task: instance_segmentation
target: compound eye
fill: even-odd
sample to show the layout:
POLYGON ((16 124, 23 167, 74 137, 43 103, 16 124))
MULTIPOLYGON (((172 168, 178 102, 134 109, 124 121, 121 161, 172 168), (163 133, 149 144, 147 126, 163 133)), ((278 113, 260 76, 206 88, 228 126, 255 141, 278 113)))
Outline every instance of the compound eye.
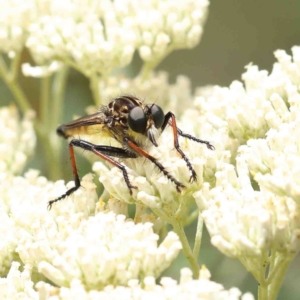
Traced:
POLYGON ((144 133, 146 129, 147 121, 145 114, 142 108, 140 107, 134 107, 129 113, 128 120, 128 124, 130 128, 134 131, 138 133, 144 133))
POLYGON ((165 118, 164 112, 163 111, 159 106, 155 105, 151 105, 150 107, 149 105, 151 115, 152 115, 155 125, 156 128, 161 128, 164 122, 165 118))

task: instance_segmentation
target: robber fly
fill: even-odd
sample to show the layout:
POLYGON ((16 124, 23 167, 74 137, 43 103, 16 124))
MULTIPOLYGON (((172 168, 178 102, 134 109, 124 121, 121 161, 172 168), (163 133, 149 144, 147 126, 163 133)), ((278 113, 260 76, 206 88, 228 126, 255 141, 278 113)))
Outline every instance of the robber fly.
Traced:
POLYGON ((174 183, 178 192, 185 186, 172 176, 157 159, 144 150, 149 140, 154 146, 158 146, 157 139, 164 130, 168 124, 172 127, 174 140, 174 146, 177 151, 185 162, 190 172, 190 182, 197 181, 197 175, 192 165, 187 157, 180 148, 178 140, 178 135, 185 137, 196 142, 205 144, 210 150, 214 150, 214 146, 207 141, 202 140, 188 134, 184 133, 177 127, 175 115, 171 112, 164 114, 163 110, 156 104, 145 104, 137 98, 132 96, 122 96, 115 99, 106 106, 102 107, 99 112, 83 117, 62 125, 57 128, 58 135, 67 138, 80 134, 89 135, 99 134, 100 137, 109 137, 118 141, 123 147, 116 147, 104 145, 96 145, 81 139, 72 139, 69 144, 69 150, 73 173, 74 174, 75 186, 59 197, 50 201, 48 207, 51 209, 52 204, 63 199, 76 191, 80 186, 80 181, 75 160, 74 147, 78 147, 92 152, 121 170, 126 184, 131 195, 133 190, 138 188, 132 185, 125 166, 113 158, 135 158, 142 156, 151 161, 168 179, 174 183))

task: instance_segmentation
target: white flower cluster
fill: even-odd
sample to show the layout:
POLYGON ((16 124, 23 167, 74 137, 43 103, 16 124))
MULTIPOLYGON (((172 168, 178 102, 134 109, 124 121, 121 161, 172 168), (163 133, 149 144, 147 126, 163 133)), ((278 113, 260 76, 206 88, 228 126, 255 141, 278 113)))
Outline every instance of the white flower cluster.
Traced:
POLYGON ((33 287, 33 283, 31 279, 31 268, 29 265, 25 265, 22 272, 19 271, 20 263, 16 262, 13 262, 9 272, 5 278, 0 278, 0 298, 4 300, 13 300, 22 299, 39 300, 39 293, 35 291, 33 287))
POLYGON ((191 197, 191 194, 199 189, 204 181, 214 182, 214 175, 217 163, 214 155, 214 151, 207 149, 206 145, 200 144, 190 140, 180 138, 180 143, 182 151, 186 153, 197 174, 197 181, 192 183, 189 180, 191 175, 185 161, 180 157, 175 149, 172 141, 173 137, 172 128, 167 128, 158 141, 159 147, 150 147, 149 153, 159 161, 173 177, 186 186, 181 193, 177 193, 175 184, 168 180, 168 178, 151 162, 142 157, 134 159, 126 159, 126 168, 129 174, 129 181, 139 189, 132 189, 133 195, 130 196, 129 190, 126 184, 122 173, 118 168, 114 167, 110 169, 101 162, 96 162, 93 167, 93 170, 100 175, 99 181, 104 185, 106 190, 115 198, 130 203, 140 203, 148 207, 153 208, 172 207, 173 212, 181 203, 185 205, 191 197))
MULTIPOLYGON (((275 51, 279 62, 275 64, 272 73, 268 76, 266 71, 258 71, 257 67, 251 66, 244 75, 246 86, 245 90, 240 83, 236 83, 227 90, 218 89, 214 91, 208 101, 216 101, 215 97, 217 92, 221 90, 220 101, 210 108, 211 117, 206 115, 205 118, 221 128, 227 128, 230 136, 238 141, 237 145, 236 172, 233 165, 223 165, 221 172, 216 173, 216 187, 210 190, 207 184, 203 186, 202 190, 194 194, 211 235, 213 244, 227 255, 236 257, 249 256, 263 256, 269 249, 293 255, 299 251, 300 213, 298 205, 300 203, 299 168, 300 158, 299 147, 300 121, 300 94, 298 90, 300 69, 300 48, 295 46, 292 50, 294 60, 283 51, 275 51), (248 169, 258 185, 258 191, 253 190, 248 169), (236 121, 233 127, 225 119, 232 115, 236 121), (247 145, 238 146, 248 140, 247 145), (222 101, 222 95, 226 96, 222 101)), ((209 105, 203 103, 209 110, 209 105)))
POLYGON ((162 1, 157 0, 145 1, 140 1, 120 0, 115 2, 115 10, 119 18, 123 18, 125 24, 129 22, 133 24, 138 33, 138 46, 140 55, 143 60, 155 62, 167 54, 171 50, 178 48, 192 48, 199 42, 202 32, 202 26, 206 18, 207 10, 209 3, 207 0, 198 0, 176 1, 172 0, 162 1))
POLYGON ((135 224, 131 221, 126 221, 125 216, 99 212, 96 216, 83 220, 80 214, 75 215, 69 219, 62 217, 43 219, 37 228, 26 234, 22 234, 17 250, 23 262, 28 263, 38 268, 38 271, 58 286, 68 286, 73 279, 80 279, 87 289, 100 289, 109 284, 118 285, 126 285, 128 280, 138 278, 142 275, 158 277, 164 269, 168 267, 182 248, 176 233, 170 232, 161 244, 157 245, 158 236, 152 232, 152 223, 135 224))
MULTIPOLYGON (((27 113, 21 121, 17 108, 13 106, 0 108, 0 174, 8 173, 13 174, 17 174, 21 173, 26 162, 33 153, 36 142, 36 138, 33 126, 33 112, 27 113)), ((0 176, 0 183, 3 180, 0 176)))
POLYGON ((87 289, 95 288, 99 289, 109 284, 118 285, 116 284, 126 285, 128 280, 140 278, 140 276, 151 276, 158 277, 173 261, 181 249, 181 244, 176 234, 172 232, 157 246, 158 236, 153 231, 151 223, 134 224, 134 222, 125 220, 125 216, 117 216, 111 212, 100 212, 94 216, 95 212, 97 197, 91 175, 85 176, 81 183, 82 187, 70 197, 54 205, 49 213, 47 209, 47 202, 66 191, 63 182, 59 181, 54 184, 39 176, 37 171, 30 171, 23 177, 16 177, 8 176, 0 187, 1 199, 1 218, 0 235, 6 238, 1 239, 0 248, 1 274, 5 275, 12 261, 17 259, 17 253, 22 263, 31 265, 38 270, 39 274, 44 276, 59 286, 68 286, 73 279, 80 279, 87 289))
POLYGON ((195 299, 212 300, 254 300, 254 298, 251 294, 247 293, 243 295, 236 287, 225 291, 223 286, 214 282, 209 280, 210 275, 208 270, 204 268, 200 273, 200 279, 196 280, 192 280, 192 272, 186 268, 181 270, 181 276, 179 284, 173 279, 165 277, 161 279, 160 284, 155 284, 155 277, 146 277, 143 281, 143 286, 136 280, 130 280, 127 287, 117 286, 119 287, 108 286, 102 291, 91 291, 87 292, 82 284, 79 280, 73 280, 71 283, 70 288, 62 288, 58 290, 43 282, 37 283, 37 288, 39 292, 40 300, 48 299, 49 300, 66 300, 70 299, 93 300, 119 299, 130 300, 154 299, 167 300, 195 299))
POLYGON ((187 120, 194 114, 199 115, 196 121, 193 125, 195 132, 202 136, 204 131, 212 136, 216 149, 229 149, 234 159, 239 145, 244 144, 250 139, 264 138, 270 128, 278 129, 284 123, 293 121, 299 114, 300 98, 300 94, 298 90, 300 69, 300 47, 292 47, 293 58, 281 50, 276 51, 275 55, 278 60, 270 74, 266 71, 260 71, 257 66, 249 65, 246 72, 243 75, 244 84, 238 81, 234 81, 229 88, 223 87, 216 87, 210 90, 210 96, 198 96, 195 100, 195 109, 187 111, 185 119, 187 120))
POLYGON ((30 26, 30 35, 25 45, 30 49, 35 60, 40 64, 49 64, 54 60, 59 60, 78 69, 84 74, 89 77, 95 74, 101 74, 106 76, 113 68, 125 66, 130 63, 135 49, 136 40, 134 35, 128 27, 117 24, 109 24, 109 21, 104 25, 95 13, 84 16, 78 20, 73 16, 69 17, 49 16, 44 16, 37 22, 30 26))
MULTIPOLYGON (((277 129, 271 129, 267 134, 266 139, 252 140, 248 141, 247 146, 240 147, 241 159, 244 159, 247 163, 251 172, 254 176, 254 179, 258 182, 260 186, 279 196, 285 196, 290 197, 298 204, 300 204, 300 183, 299 179, 300 173, 300 146, 299 142, 300 126, 300 118, 297 118, 297 121, 283 124, 277 129)), ((298 115, 300 115, 299 110, 298 115)))
MULTIPOLYGON (((1 238, 0 245, 0 264, 1 262, 0 274, 6 274, 13 260, 18 259, 16 250, 24 236, 33 236, 43 229, 45 224, 57 216, 68 218, 74 218, 79 211, 81 218, 87 217, 95 211, 95 204, 97 200, 97 196, 95 190, 95 186, 92 182, 92 176, 88 175, 83 178, 82 183, 83 189, 78 190, 73 196, 63 202, 63 204, 58 204, 51 210, 51 215, 47 209, 47 202, 66 191, 62 180, 55 183, 48 182, 46 178, 39 176, 37 171, 32 170, 26 173, 24 177, 20 176, 15 177, 10 174, 2 174, 0 186, 0 201, 1 215, 0 234, 1 238)), ((34 243, 26 245, 33 251, 26 257, 33 256, 38 253, 37 249, 34 250, 34 243)))
POLYGON ((26 40, 28 23, 32 21, 34 17, 34 12, 35 0, 1 0, 0 3, 0 52, 7 53, 10 57, 14 56, 16 52, 20 52, 24 45, 26 40))
POLYGON ((26 44, 38 64, 50 65, 55 60, 61 61, 78 69, 88 77, 101 74, 106 77, 113 68, 125 66, 131 62, 134 51, 138 48, 142 59, 149 61, 157 61, 176 48, 192 48, 199 42, 209 2, 205 0, 190 1, 176 1, 170 0, 162 2, 157 0, 145 1, 68 1, 62 5, 61 1, 54 0, 46 3, 37 3, 37 19, 31 22, 29 28, 29 35, 26 44))
POLYGON ((17 259, 17 256, 15 252, 17 246, 18 240, 17 235, 17 231, 14 225, 13 221, 8 215, 2 202, 0 205, 0 215, 1 219, 0 228, 0 234, 1 238, 0 243, 0 276, 5 276, 10 268, 11 264, 13 260, 17 259))
POLYGON ((202 215, 211 237, 212 244, 229 257, 246 257, 254 259, 257 264, 261 264, 261 260, 255 260, 260 257, 263 258, 270 249, 283 253, 287 259, 289 255, 294 255, 300 250, 300 242, 299 238, 300 230, 300 207, 291 199, 287 197, 281 197, 264 190, 260 191, 256 191, 252 188, 247 166, 242 160, 239 160, 237 166, 238 174, 236 174, 234 167, 228 164, 224 166, 224 170, 216 174, 217 180, 216 187, 209 191, 208 184, 204 184, 202 190, 193 194, 200 209, 203 211, 202 215))
MULTIPOLYGON (((47 207, 48 201, 52 200, 61 195, 69 188, 74 185, 73 181, 69 183, 66 186, 62 180, 53 183, 48 181, 45 177, 39 176, 39 172, 34 170, 30 170, 24 176, 11 177, 6 179, 1 186, 1 195, 3 196, 1 199, 6 206, 8 211, 10 212, 10 216, 19 227, 19 225, 24 229, 30 231, 34 227, 40 225, 34 222, 40 222, 49 215, 47 207)), ((51 216, 63 216, 66 218, 70 218, 78 213, 79 213, 84 217, 94 214, 95 209, 98 198, 96 192, 96 186, 93 182, 93 176, 90 173, 82 178, 81 182, 82 188, 77 190, 72 196, 65 199, 53 206, 51 210, 51 216)))
MULTIPOLYGON (((135 208, 134 221, 136 223, 153 223, 153 232, 159 235, 160 239, 162 238, 161 233, 165 237, 166 229, 167 224, 160 218, 155 215, 149 210, 147 206, 140 204, 136 204, 135 208)), ((121 214, 129 218, 130 210, 128 203, 111 197, 105 202, 102 200, 107 191, 103 191, 105 192, 101 195, 99 202, 97 204, 96 212, 104 212, 111 211, 118 215, 121 214)))
POLYGON ((170 110, 178 117, 183 112, 182 107, 183 104, 188 107, 189 105, 192 106, 192 100, 193 100, 191 87, 191 83, 188 77, 182 75, 177 77, 174 84, 169 83, 168 73, 163 71, 151 72, 145 80, 140 75, 132 79, 121 76, 110 76, 107 80, 100 83, 100 89, 101 97, 104 101, 112 99, 120 95, 128 94, 129 91, 147 103, 158 103, 165 111, 165 113, 170 110))

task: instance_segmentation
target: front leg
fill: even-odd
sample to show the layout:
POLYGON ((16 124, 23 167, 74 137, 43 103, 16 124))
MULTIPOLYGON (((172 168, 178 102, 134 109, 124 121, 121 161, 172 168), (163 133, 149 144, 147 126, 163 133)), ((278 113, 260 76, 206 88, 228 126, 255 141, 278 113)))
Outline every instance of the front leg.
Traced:
POLYGON ((177 192, 181 192, 181 188, 185 188, 185 186, 176 179, 165 169, 163 165, 156 160, 156 158, 155 158, 141 148, 128 138, 127 137, 123 139, 124 143, 132 149, 137 153, 142 156, 146 158, 156 165, 163 174, 171 181, 176 185, 176 188, 177 192))
POLYGON ((171 112, 169 112, 165 115, 165 119, 164 122, 162 126, 162 133, 168 124, 172 127, 173 133, 174 143, 174 147, 184 160, 191 173, 190 182, 192 182, 197 180, 197 175, 192 165, 187 157, 181 149, 179 143, 178 139, 178 135, 179 135, 197 142, 200 143, 206 144, 207 148, 211 149, 209 150, 214 150, 214 146, 212 145, 207 141, 202 140, 195 137, 191 135, 184 133, 177 127, 175 115, 171 112))
POLYGON ((48 209, 50 210, 53 204, 61 200, 74 193, 80 186, 80 181, 79 177, 75 158, 74 147, 78 147, 88 151, 94 152, 93 153, 117 167, 123 172, 123 176, 128 188, 129 188, 130 194, 132 194, 132 189, 138 188, 130 183, 127 171, 124 165, 121 164, 109 156, 124 158, 134 158, 138 156, 134 154, 136 153, 131 153, 122 148, 100 145, 95 145, 86 141, 74 139, 70 141, 69 146, 70 157, 75 184, 75 186, 71 188, 65 193, 59 197, 55 199, 48 202, 48 209))
POLYGON ((215 148, 212 144, 211 145, 209 141, 202 140, 195 137, 189 134, 183 133, 182 130, 181 130, 177 127, 178 134, 183 137, 190 139, 196 142, 201 143, 206 145, 208 149, 213 150, 215 150, 215 148))

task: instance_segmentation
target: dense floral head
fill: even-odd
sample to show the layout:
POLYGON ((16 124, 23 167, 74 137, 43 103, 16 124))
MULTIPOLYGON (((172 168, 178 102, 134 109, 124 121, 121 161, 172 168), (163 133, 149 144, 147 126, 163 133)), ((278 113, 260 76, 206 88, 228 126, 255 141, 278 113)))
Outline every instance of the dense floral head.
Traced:
POLYGON ((236 288, 232 288, 226 291, 223 286, 214 282, 209 279, 210 275, 209 271, 204 266, 200 273, 200 277, 197 281, 192 279, 192 272, 187 268, 182 269, 179 283, 172 279, 173 278, 164 277, 160 280, 160 284, 156 284, 155 278, 148 276, 144 278, 143 282, 139 282, 138 280, 130 280, 130 281, 127 287, 118 286, 120 287, 107 286, 103 291, 93 291, 87 292, 82 284, 79 280, 72 281, 70 288, 65 288, 59 289, 51 287, 50 285, 43 282, 38 283, 37 286, 39 293, 40 299, 46 299, 47 295, 51 300, 52 298, 50 295, 55 295, 53 298, 64 300, 70 299, 79 294, 82 300, 95 299, 103 300, 108 299, 134 299, 138 300, 147 299, 153 299, 157 298, 162 300, 175 299, 173 300, 188 299, 219 300, 254 300, 254 297, 249 293, 243 294, 236 288))
POLYGON ((126 164, 129 175, 129 179, 139 188, 133 191, 133 196, 131 196, 128 188, 124 180, 123 172, 116 168, 108 169, 101 161, 94 164, 93 170, 100 175, 100 180, 104 185, 107 191, 116 198, 129 203, 141 203, 151 208, 160 208, 164 207, 168 210, 171 206, 173 211, 181 204, 187 203, 191 198, 191 194, 200 188, 204 181, 214 181, 214 174, 216 166, 214 151, 209 150, 206 146, 193 141, 180 138, 181 148, 189 158, 197 174, 197 182, 190 183, 190 173, 185 161, 179 156, 173 145, 173 134, 170 127, 161 136, 158 142, 160 146, 149 149, 150 154, 157 158, 163 165, 175 178, 186 186, 180 194, 176 189, 176 186, 150 161, 142 157, 134 159, 126 160, 126 164))
MULTIPOLYGON (((28 159, 33 153, 35 147, 36 141, 33 125, 34 113, 29 111, 23 119, 21 119, 17 109, 14 105, 9 107, 0 108, 0 173, 20 174, 22 171, 28 159)), ((0 182, 1 184, 1 177, 0 182)))
POLYGON ((212 243, 228 256, 235 257, 262 257, 271 249, 275 251, 283 252, 287 255, 294 255, 300 250, 300 242, 298 237, 300 232, 300 208, 292 199, 275 195, 265 190, 259 191, 255 191, 252 187, 246 164, 242 161, 238 163, 238 175, 232 165, 225 165, 223 170, 216 174, 217 180, 216 187, 210 190, 208 189, 208 185, 204 184, 202 190, 194 194, 195 198, 205 220, 205 223, 211 236, 212 243))
MULTIPOLYGON (((134 52, 138 50, 142 59, 152 64, 156 64, 174 49, 191 48, 197 45, 201 37, 203 24, 205 20, 209 3, 207 0, 185 1, 159 1, 155 0, 147 1, 90 1, 86 0, 80 1, 35 1, 31 0, 21 1, 10 0, 1 2, 0 23, 0 51, 4 52, 13 57, 23 49, 24 45, 28 48, 37 64, 49 66, 58 61, 75 68, 87 76, 101 75, 105 77, 115 68, 126 66, 131 62, 134 52)), ((26 75, 41 76, 49 76, 49 70, 37 71, 27 66, 24 71, 26 75)))

